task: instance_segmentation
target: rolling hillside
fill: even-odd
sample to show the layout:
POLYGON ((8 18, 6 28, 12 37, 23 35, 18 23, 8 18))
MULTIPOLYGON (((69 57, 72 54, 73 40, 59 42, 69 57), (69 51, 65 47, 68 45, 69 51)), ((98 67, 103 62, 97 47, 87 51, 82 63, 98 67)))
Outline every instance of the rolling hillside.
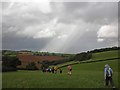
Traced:
POLYGON ((3 73, 2 77, 3 81, 2 85, 4 89, 5 88, 113 88, 110 86, 104 86, 104 66, 105 64, 109 64, 113 70, 113 80, 115 84, 116 87, 118 87, 118 62, 120 59, 116 59, 104 61, 105 58, 106 59, 117 58, 118 51, 109 51, 105 52, 93 53, 93 55, 92 60, 97 61, 99 62, 81 63, 73 61, 58 65, 61 66, 61 65, 65 66, 68 64, 73 64, 75 65, 72 65, 73 71, 72 69, 72 74, 71 79, 67 74, 68 72, 67 67, 64 67, 62 68, 63 72, 61 75, 59 72, 59 70, 57 74, 48 73, 44 73, 40 71, 34 71, 20 70, 16 72, 9 72, 3 73), (103 61, 99 61, 99 60, 103 60, 103 61), (76 62, 78 64, 75 64, 76 62))
POLYGON ((9 72, 3 73, 3 88, 111 88, 111 86, 106 87, 105 85, 104 87, 104 76, 103 69, 104 71, 104 66, 106 63, 110 65, 112 68, 114 72, 113 79, 116 87, 118 87, 118 64, 117 60, 112 60, 114 61, 104 61, 100 62, 77 64, 72 66, 73 68, 72 75, 71 79, 67 74, 67 67, 62 68, 63 72, 62 74, 59 74, 59 72, 56 74, 48 73, 44 73, 40 71, 21 71, 21 70, 17 72, 9 72))
POLYGON ((92 55, 92 60, 101 60, 114 58, 118 58, 118 50, 114 50, 112 51, 108 51, 104 52, 94 53, 92 55))
POLYGON ((26 64, 27 65, 32 62, 35 62, 38 68, 42 67, 41 66, 38 62, 41 62, 47 60, 48 61, 52 61, 64 59, 66 57, 56 56, 38 56, 26 54, 18 54, 17 56, 21 62, 22 64, 17 67, 20 68, 26 68, 26 64))
POLYGON ((68 65, 69 64, 75 64, 84 63, 95 62, 104 61, 118 59, 119 58, 118 55, 118 51, 120 50, 111 50, 113 51, 108 51, 95 53, 92 54, 92 58, 88 60, 84 61, 80 61, 79 63, 79 61, 75 61, 67 62, 66 63, 57 65, 59 67, 63 67, 68 65))

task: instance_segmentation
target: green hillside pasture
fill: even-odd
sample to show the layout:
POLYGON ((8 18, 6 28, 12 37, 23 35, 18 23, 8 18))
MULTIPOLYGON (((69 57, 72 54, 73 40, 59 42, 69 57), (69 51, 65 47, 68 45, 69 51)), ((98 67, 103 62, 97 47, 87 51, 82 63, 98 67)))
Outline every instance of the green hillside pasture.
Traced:
POLYGON ((110 65, 113 69, 114 73, 113 77, 116 87, 118 87, 118 65, 117 60, 112 60, 114 61, 106 61, 90 63, 86 63, 73 65, 73 70, 72 77, 69 77, 67 74, 67 67, 64 67, 63 69, 63 73, 61 74, 57 73, 57 74, 48 73, 44 73, 40 71, 25 71, 11 72, 7 72, 3 73, 3 84, 2 82, 3 88, 109 88, 105 86, 104 87, 104 83, 103 72, 104 66, 106 63, 110 65))
POLYGON ((108 51, 104 52, 94 53, 92 55, 92 59, 90 60, 101 60, 114 58, 118 58, 118 50, 114 50, 112 51, 108 51))
POLYGON ((56 65, 59 67, 63 67, 69 64, 75 64, 79 63, 77 64, 82 63, 90 62, 91 64, 91 61, 98 61, 98 62, 103 61, 107 61, 107 59, 112 60, 115 58, 118 58, 118 50, 114 50, 112 51, 108 51, 104 52, 94 53, 92 54, 92 58, 88 60, 82 61, 78 62, 80 61, 72 61, 61 64, 56 65), (100 60, 101 61, 99 61, 99 60, 100 60))
POLYGON ((103 84, 101 81, 103 80, 104 83, 104 77, 103 79, 104 73, 104 68, 105 64, 109 64, 111 68, 112 68, 114 73, 113 77, 115 85, 118 87, 118 60, 112 60, 110 61, 102 61, 100 62, 86 63, 73 65, 73 74, 76 74, 76 76, 80 76, 81 79, 85 78, 88 79, 89 83, 88 81, 89 84, 86 85, 92 85, 90 86, 86 86, 89 87, 94 87, 92 88, 96 87, 95 88, 99 87, 100 88, 105 87, 101 84, 103 84), (90 84, 93 82, 97 84, 97 87, 90 84), (92 81, 89 80, 92 79, 92 81), (80 75, 77 75, 78 74, 80 75))
MULTIPOLYGON (((69 61, 71 62, 66 62, 61 64, 55 65, 58 67, 62 67, 66 66, 70 64, 78 64, 80 62, 78 61, 69 61)), ((49 66, 52 67, 54 66, 49 66)))

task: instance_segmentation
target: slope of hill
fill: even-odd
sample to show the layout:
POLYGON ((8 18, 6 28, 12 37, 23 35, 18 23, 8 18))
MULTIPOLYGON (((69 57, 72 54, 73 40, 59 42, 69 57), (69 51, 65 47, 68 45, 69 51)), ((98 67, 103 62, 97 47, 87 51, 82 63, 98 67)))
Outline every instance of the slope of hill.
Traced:
POLYGON ((22 63, 19 67, 18 65, 18 68, 25 68, 27 64, 28 66, 28 63, 35 62, 39 69, 41 65, 40 66, 38 62, 47 61, 52 61, 64 59, 66 57, 56 56, 39 56, 26 54, 18 54, 17 56, 21 62, 22 63))
POLYGON ((114 82, 116 87, 118 87, 118 64, 117 60, 112 60, 114 61, 107 61, 87 63, 73 65, 72 75, 71 79, 67 74, 67 67, 62 68, 63 72, 62 74, 56 73, 58 74, 47 73, 43 73, 39 71, 21 71, 21 70, 17 72, 9 72, 3 73, 3 84, 2 82, 3 88, 111 88, 111 86, 108 87, 104 86, 104 74, 103 72, 104 66, 106 63, 110 65, 112 68, 114 72, 113 77, 114 82))
MULTIPOLYGON (((57 73, 57 74, 48 73, 44 73, 39 71, 28 71, 20 70, 17 72, 9 72, 3 73, 2 77, 3 81, 2 86, 3 84, 3 88, 111 88, 111 86, 106 87, 105 85, 104 87, 104 66, 105 64, 109 64, 113 70, 113 80, 115 84, 116 87, 120 86, 118 84, 118 71, 119 73, 118 66, 118 62, 120 59, 116 59, 104 61, 106 59, 118 58, 118 50, 114 51, 108 51, 96 53, 93 53, 92 61, 97 61, 99 62, 82 63, 82 64, 75 61, 68 62, 63 64, 60 64, 61 67, 61 65, 65 66, 68 64, 73 64, 75 65, 72 65, 73 70, 72 71, 72 77, 70 78, 67 74, 68 72, 67 67, 64 67, 62 68, 63 72, 62 74, 57 73), (76 63, 78 63, 78 64, 74 64, 76 63), (98 61, 101 60, 103 61, 98 61)), ((90 60, 86 61, 87 62, 90 60)))
POLYGON ((105 59, 118 58, 118 50, 115 50, 111 51, 107 51, 103 52, 95 53, 92 54, 92 60, 100 60, 105 59))
POLYGON ((59 67, 63 67, 68 65, 69 64, 73 64, 86 63, 97 62, 111 60, 116 60, 114 59, 118 60, 119 59, 118 55, 118 51, 120 50, 113 50, 111 51, 107 51, 95 53, 92 54, 92 58, 88 60, 82 61, 73 61, 62 64, 56 65, 59 67))

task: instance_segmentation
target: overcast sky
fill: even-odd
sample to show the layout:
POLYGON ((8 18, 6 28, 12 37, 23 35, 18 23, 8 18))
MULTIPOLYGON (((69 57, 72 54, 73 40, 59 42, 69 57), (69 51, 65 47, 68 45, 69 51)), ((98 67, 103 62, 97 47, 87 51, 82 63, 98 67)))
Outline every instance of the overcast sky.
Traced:
POLYGON ((21 50, 25 49, 37 51, 59 52, 66 53, 76 53, 93 49, 98 48, 100 48, 112 46, 118 46, 118 3, 116 2, 85 2, 41 2, 37 3, 33 2, 2 2, 2 41, 3 49, 21 50))

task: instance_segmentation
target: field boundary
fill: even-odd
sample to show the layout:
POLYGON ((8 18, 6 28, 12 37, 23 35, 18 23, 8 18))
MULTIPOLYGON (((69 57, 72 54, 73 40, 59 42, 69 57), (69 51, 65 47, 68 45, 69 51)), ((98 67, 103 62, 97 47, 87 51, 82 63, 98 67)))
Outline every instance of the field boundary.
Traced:
POLYGON ((81 63, 86 63, 97 62, 104 61, 113 60, 120 59, 120 58, 112 58, 108 59, 97 60, 85 61, 79 63, 83 64, 81 63))
MULTIPOLYGON (((111 58, 109 59, 96 60, 87 61, 86 59, 86 61, 82 61, 76 62, 70 65, 72 65, 81 64, 86 63, 99 62, 111 60, 109 61, 114 60, 120 59, 120 58, 111 58)), ((61 68, 68 66, 68 64, 65 65, 58 67, 61 68)))

